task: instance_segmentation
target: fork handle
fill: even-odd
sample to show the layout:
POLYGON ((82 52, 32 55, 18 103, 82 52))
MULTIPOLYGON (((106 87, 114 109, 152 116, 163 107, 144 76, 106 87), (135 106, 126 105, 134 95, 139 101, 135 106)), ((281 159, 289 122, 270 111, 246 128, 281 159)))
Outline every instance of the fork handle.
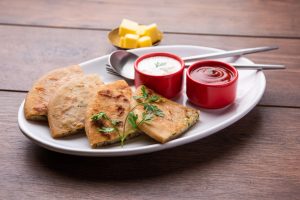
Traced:
POLYGON ((275 50, 279 48, 280 47, 274 46, 266 46, 264 47, 259 47, 242 49, 229 51, 213 53, 206 54, 193 56, 185 57, 181 58, 185 61, 192 61, 206 59, 212 59, 229 57, 236 56, 240 56, 252 53, 262 52, 266 51, 275 50))
MULTIPOLYGON (((228 63, 238 69, 256 69, 271 70, 284 69, 287 68, 283 65, 271 64, 242 64, 232 63, 228 63)), ((188 63, 187 62, 186 67, 188 67, 192 64, 194 63, 188 63)))

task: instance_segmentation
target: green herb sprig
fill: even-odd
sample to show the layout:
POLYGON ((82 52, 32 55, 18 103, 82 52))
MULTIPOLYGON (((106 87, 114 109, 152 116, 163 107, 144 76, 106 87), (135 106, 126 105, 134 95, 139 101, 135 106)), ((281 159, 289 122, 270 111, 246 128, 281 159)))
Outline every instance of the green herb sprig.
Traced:
POLYGON ((164 115, 163 111, 161 110, 155 105, 152 103, 158 103, 162 100, 159 96, 155 95, 150 95, 148 91, 145 86, 142 86, 141 90, 142 92, 141 96, 136 96, 132 97, 137 101, 137 103, 129 112, 126 116, 124 121, 125 121, 122 132, 119 130, 117 126, 120 122, 121 121, 115 120, 114 120, 109 117, 103 112, 99 112, 99 113, 92 116, 91 119, 93 121, 104 120, 109 121, 110 125, 111 126, 102 126, 97 130, 100 132, 104 134, 109 134, 113 132, 117 132, 119 136, 121 142, 121 146, 123 146, 127 136, 126 131, 126 124, 127 120, 128 122, 131 126, 132 130, 139 130, 139 126, 140 126, 145 123, 149 123, 155 116, 159 117, 163 117, 164 115), (143 106, 144 110, 142 114, 142 119, 138 122, 139 115, 138 117, 138 115, 134 113, 134 110, 139 106, 143 106))
POLYGON ((91 117, 91 118, 93 121, 106 120, 110 122, 111 126, 112 127, 101 126, 99 129, 98 127, 98 131, 105 133, 110 133, 116 131, 118 131, 117 124, 120 123, 116 120, 113 120, 106 115, 106 113, 102 112, 100 112, 96 114, 91 117))
POLYGON ((167 64, 166 62, 160 62, 158 61, 155 63, 154 64, 156 67, 157 68, 161 66, 163 66, 167 64))

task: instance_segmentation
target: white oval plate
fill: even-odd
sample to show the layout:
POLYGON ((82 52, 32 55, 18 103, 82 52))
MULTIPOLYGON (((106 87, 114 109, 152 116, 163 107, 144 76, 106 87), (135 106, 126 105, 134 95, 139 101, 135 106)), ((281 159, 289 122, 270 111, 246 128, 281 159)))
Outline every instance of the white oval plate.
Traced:
MULTIPOLYGON (((81 134, 60 139, 52 139, 49 129, 46 123, 28 121, 25 119, 23 111, 24 101, 20 106, 18 114, 18 120, 19 126, 25 136, 37 144, 50 150, 68 154, 87 156, 123 156, 148 153, 174 147, 195 141, 212 134, 232 124, 247 114, 259 101, 264 93, 266 82, 265 77, 262 71, 250 70, 239 70, 239 76, 237 93, 237 97, 235 103, 225 108, 212 110, 200 108, 200 121, 188 131, 180 137, 164 144, 159 144, 146 136, 142 135, 127 141, 123 148, 118 144, 108 146, 96 149, 91 148, 85 135, 81 134)), ((179 45, 174 46, 161 46, 148 48, 144 48, 132 50, 136 54, 140 55, 151 52, 168 52, 176 54, 180 56, 189 56, 222 51, 222 50, 206 47, 179 45)), ((120 79, 107 73, 104 66, 107 64, 108 55, 106 55, 80 64, 86 74, 98 73, 105 83, 111 82, 120 79)), ((219 59, 228 62, 234 62, 242 64, 251 64, 251 61, 242 57, 219 59)), ((176 100, 177 102, 194 108, 187 100, 184 87, 181 97, 176 100)))

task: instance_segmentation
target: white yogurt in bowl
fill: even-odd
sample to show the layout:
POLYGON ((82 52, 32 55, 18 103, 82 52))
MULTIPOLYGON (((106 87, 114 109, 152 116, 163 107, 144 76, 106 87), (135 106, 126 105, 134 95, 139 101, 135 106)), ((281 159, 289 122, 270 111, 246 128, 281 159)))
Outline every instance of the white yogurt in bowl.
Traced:
POLYGON ((166 75, 174 73, 178 71, 182 68, 181 65, 181 63, 177 60, 173 58, 165 56, 152 56, 154 57, 149 57, 142 60, 138 63, 138 69, 143 73, 150 75, 166 75))

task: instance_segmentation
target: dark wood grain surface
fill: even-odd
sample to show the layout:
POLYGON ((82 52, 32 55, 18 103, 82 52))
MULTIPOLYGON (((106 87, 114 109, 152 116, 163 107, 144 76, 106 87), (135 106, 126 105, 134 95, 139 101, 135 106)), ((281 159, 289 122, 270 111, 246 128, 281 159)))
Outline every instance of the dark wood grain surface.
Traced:
POLYGON ((118 26, 122 18, 126 17, 140 22, 146 24, 154 22, 158 22, 163 31, 180 33, 228 35, 263 36, 300 38, 300 6, 298 0, 274 1, 264 1, 250 0, 246 1, 234 0, 227 0, 223 1, 213 0, 209 1, 203 0, 188 0, 184 1, 178 0, 156 0, 148 1, 132 0, 129 2, 124 2, 117 0, 97 0, 83 1, 79 0, 73 1, 66 1, 55 0, 51 1, 43 0, 29 0, 25 1, 20 0, 16 1, 1 1, 0 23, 7 24, 37 25, 57 27, 89 28, 94 29, 111 29, 118 26))
POLYGON ((13 1, 2 0, 0 4, 0 124, 1 128, 0 153, 0 199, 176 199, 300 199, 300 34, 300 1, 240 1, 236 0, 216 1, 115 1, 80 0, 72 1, 47 1, 43 0, 13 1), (144 23, 157 22, 166 34, 161 45, 183 44, 214 47, 226 50, 275 44, 279 46, 280 50, 246 56, 255 62, 264 63, 285 64, 288 68, 283 71, 266 71, 267 87, 263 98, 251 112, 233 125, 213 135, 193 143, 168 150, 139 156, 112 158, 92 158, 72 156, 52 152, 37 146, 27 139, 18 128, 17 117, 18 108, 34 81, 43 74, 52 69, 84 61, 107 54, 115 50, 107 41, 107 32, 119 24, 122 18, 128 18, 144 23))
POLYGON ((289 108, 274 108, 258 106, 245 117, 233 125, 211 136, 193 143, 165 151, 144 155, 114 158, 90 158, 65 155, 49 151, 35 145, 24 137, 18 129, 18 125, 15 118, 19 105, 26 93, 0 92, 0 100, 3 104, 4 109, 0 110, 2 133, 0 158, 1 156, 0 176, 0 197, 15 199, 21 194, 24 199, 39 198, 73 198, 77 199, 86 198, 95 199, 102 198, 143 199, 164 198, 171 199, 175 196, 179 198, 206 198, 211 197, 223 199, 240 199, 241 197, 251 199, 259 199, 268 197, 274 199, 296 199, 299 195, 299 182, 300 178, 299 167, 300 162, 299 158, 300 144, 299 138, 300 114, 299 109, 289 108))

